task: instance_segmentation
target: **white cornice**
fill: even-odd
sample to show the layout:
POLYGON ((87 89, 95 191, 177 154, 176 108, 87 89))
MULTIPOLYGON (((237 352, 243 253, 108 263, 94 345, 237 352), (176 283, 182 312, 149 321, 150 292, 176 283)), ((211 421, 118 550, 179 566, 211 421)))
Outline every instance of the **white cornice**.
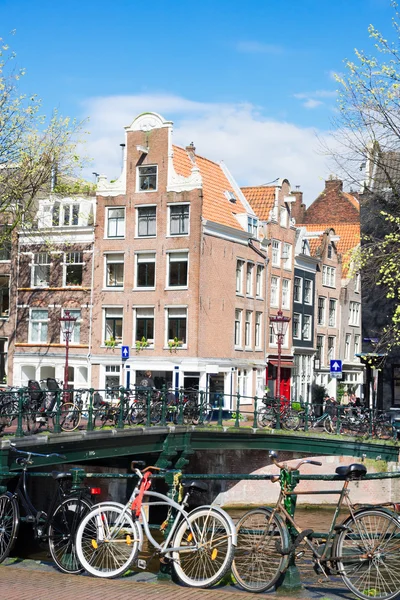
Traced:
POLYGON ((171 128, 174 122, 170 121, 166 121, 160 114, 153 112, 146 112, 138 115, 133 121, 130 126, 126 126, 125 129, 127 132, 134 131, 149 131, 156 128, 163 128, 167 127, 171 128))
POLYGON ((249 241, 252 237, 252 234, 242 230, 237 229, 223 225, 204 219, 202 219, 203 231, 204 234, 224 239, 247 246, 248 246, 249 241))

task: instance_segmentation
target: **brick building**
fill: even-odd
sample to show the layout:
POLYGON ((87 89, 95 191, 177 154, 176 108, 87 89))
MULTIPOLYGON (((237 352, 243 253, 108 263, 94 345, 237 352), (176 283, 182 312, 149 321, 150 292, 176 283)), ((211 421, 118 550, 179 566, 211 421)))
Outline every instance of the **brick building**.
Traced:
POLYGON ((11 241, 8 241, 8 235, 0 229, 1 242, 0 255, 0 383, 4 384, 8 382, 12 382, 12 371, 13 361, 7 358, 13 355, 13 351, 15 339, 15 323, 16 311, 15 307, 16 287, 15 268, 16 256, 12 254, 12 246, 11 241))

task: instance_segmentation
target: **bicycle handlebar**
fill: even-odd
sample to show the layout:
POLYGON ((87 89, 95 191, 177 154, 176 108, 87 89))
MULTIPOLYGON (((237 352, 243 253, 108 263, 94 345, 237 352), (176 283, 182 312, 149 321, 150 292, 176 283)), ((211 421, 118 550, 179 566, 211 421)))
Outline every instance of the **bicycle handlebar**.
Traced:
MULTIPOLYGON (((304 464, 311 464, 317 466, 322 466, 322 462, 307 459, 303 459, 294 467, 289 466, 285 463, 282 464, 277 461, 278 455, 272 450, 269 454, 270 458, 276 467, 277 466, 280 470, 287 470, 288 472, 292 472, 298 470, 304 464)), ((278 480, 274 477, 275 481, 278 480)))
POLYGON ((28 457, 29 458, 33 456, 48 458, 52 458, 55 457, 63 459, 64 459, 68 458, 64 455, 56 453, 45 454, 37 453, 31 451, 27 451, 21 450, 17 448, 15 443, 10 442, 11 449, 14 453, 21 454, 28 457))

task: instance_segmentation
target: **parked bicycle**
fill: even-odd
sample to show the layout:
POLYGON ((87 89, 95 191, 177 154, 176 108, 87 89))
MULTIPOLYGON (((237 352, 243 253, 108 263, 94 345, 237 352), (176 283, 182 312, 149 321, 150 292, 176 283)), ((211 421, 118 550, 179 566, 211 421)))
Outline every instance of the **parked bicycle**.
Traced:
POLYGON ((307 419, 308 427, 314 428, 323 427, 324 431, 329 434, 337 433, 336 432, 337 406, 331 403, 323 405, 322 414, 318 416, 317 413, 317 406, 313 404, 309 405, 308 414, 305 409, 299 413, 300 423, 301 428, 304 429, 306 421, 307 419))
POLYGON ((79 573, 83 570, 77 557, 75 543, 76 530, 80 522, 93 505, 92 496, 97 490, 82 487, 77 491, 73 491, 67 486, 72 480, 72 474, 68 472, 52 471, 52 477, 56 481, 57 486, 48 508, 48 513, 41 511, 34 506, 30 498, 27 485, 29 477, 27 470, 34 462, 35 457, 50 459, 55 458, 66 458, 58 453, 44 454, 19 450, 11 443, 13 452, 19 456, 15 459, 22 469, 14 492, 8 491, 0 496, 0 563, 4 561, 11 551, 18 536, 20 524, 20 507, 24 512, 22 519, 31 524, 33 529, 35 538, 42 542, 48 542, 50 553, 54 561, 60 570, 66 573, 79 573))
POLYGON ((321 466, 319 461, 303 459, 294 467, 279 463, 275 452, 270 452, 271 461, 281 470, 279 476, 271 476, 271 481, 280 483, 281 491, 275 507, 254 509, 244 515, 237 524, 238 544, 232 569, 235 577, 241 587, 248 591, 262 592, 274 586, 289 566, 290 558, 302 553, 297 550, 303 540, 311 551, 316 571, 328 578, 332 574, 338 574, 351 592, 362 599, 378 598, 382 600, 390 600, 398 597, 400 590, 399 558, 400 554, 400 520, 397 514, 381 506, 356 508, 349 498, 349 481, 362 479, 367 471, 363 463, 336 467, 337 479, 344 481, 341 491, 329 491, 340 495, 326 541, 321 544, 313 539, 313 529, 302 530, 295 521, 293 508, 297 496, 302 491, 295 491, 297 479, 290 474, 298 472, 301 466, 306 463, 321 466), (343 522, 337 525, 339 511, 345 505, 350 514, 343 522), (291 538, 289 531, 298 535, 291 538))
POLYGON ((300 425, 301 420, 298 411, 293 410, 289 402, 288 404, 271 398, 265 397, 263 399, 264 406, 259 409, 257 417, 258 426, 263 427, 276 428, 279 417, 280 426, 284 429, 291 430, 297 430, 300 425))
POLYGON ((188 512, 186 511, 191 493, 195 490, 204 492, 208 487, 202 482, 181 483, 186 490, 181 501, 177 502, 163 494, 149 490, 151 484, 150 477, 152 472, 165 470, 150 466, 141 471, 135 465, 140 466, 144 464, 139 461, 134 461, 131 466, 138 477, 139 481, 126 505, 115 503, 104 503, 94 507, 83 519, 78 529, 76 539, 78 558, 89 574, 105 578, 115 577, 126 572, 136 561, 143 542, 142 526, 148 539, 163 563, 171 563, 176 576, 183 584, 199 588, 208 587, 219 581, 231 567, 236 541, 236 530, 229 515, 217 507, 206 505, 188 512), (160 543, 152 536, 144 504, 152 506, 166 506, 169 510, 169 530, 164 540, 160 543), (144 494, 151 502, 143 503, 144 494))

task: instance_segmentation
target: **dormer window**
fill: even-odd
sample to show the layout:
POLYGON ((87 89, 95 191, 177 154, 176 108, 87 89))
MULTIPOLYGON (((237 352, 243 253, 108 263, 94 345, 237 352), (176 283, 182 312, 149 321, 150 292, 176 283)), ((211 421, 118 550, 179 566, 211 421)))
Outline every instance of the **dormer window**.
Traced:
POLYGON ((257 218, 254 218, 249 216, 248 219, 248 232, 252 234, 255 238, 257 234, 258 221, 257 218))
POLYGON ((235 192, 229 191, 225 191, 224 194, 229 201, 233 203, 236 203, 237 201, 237 199, 234 193, 235 192))
POLYGON ((331 259, 333 254, 332 244, 329 244, 327 250, 327 258, 331 259))
POLYGON ((143 192, 157 191, 157 165, 152 166, 138 166, 138 191, 143 192))
POLYGON ((52 213, 52 227, 67 226, 77 226, 79 223, 79 203, 63 203, 57 202, 53 204, 52 213))

